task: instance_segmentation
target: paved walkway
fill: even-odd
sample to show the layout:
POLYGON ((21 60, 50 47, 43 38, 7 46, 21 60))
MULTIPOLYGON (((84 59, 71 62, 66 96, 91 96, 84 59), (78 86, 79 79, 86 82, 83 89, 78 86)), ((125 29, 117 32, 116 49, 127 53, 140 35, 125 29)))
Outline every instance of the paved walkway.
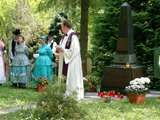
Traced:
POLYGON ((17 107, 12 108, 1 110, 0 109, 0 114, 6 114, 10 112, 14 112, 18 110, 26 110, 31 108, 35 108, 37 106, 35 105, 31 105, 33 106, 29 106, 17 107))
MULTIPOLYGON (((10 112, 14 112, 18 110, 23 110, 21 109, 26 110, 30 108, 35 108, 36 106, 37 105, 33 105, 31 106, 17 107, 7 109, 3 110, 0 110, 0 114, 6 114, 10 112)), ((81 101, 95 100, 99 100, 104 98, 100 98, 98 95, 98 92, 87 92, 86 94, 85 92, 85 98, 81 101)), ((160 97, 160 91, 156 91, 150 90, 150 92, 146 94, 146 97, 145 98, 160 97)), ((114 98, 112 97, 111 99, 115 99, 119 100, 119 98, 117 98, 117 94, 114 98)), ((127 95, 126 97, 125 95, 123 99, 127 99, 127 95)))
MULTIPOLYGON (((100 95, 99 97, 97 92, 88 92, 86 93, 85 94, 85 98, 81 101, 94 100, 102 99, 104 98, 100 98, 100 95)), ((145 95, 147 96, 145 98, 159 97, 160 97, 160 91, 149 90, 151 91, 145 95)), ((120 99, 116 97, 118 96, 116 95, 115 97, 111 97, 111 99, 120 99)), ((125 95, 123 99, 127 99, 127 95, 126 97, 125 95)))

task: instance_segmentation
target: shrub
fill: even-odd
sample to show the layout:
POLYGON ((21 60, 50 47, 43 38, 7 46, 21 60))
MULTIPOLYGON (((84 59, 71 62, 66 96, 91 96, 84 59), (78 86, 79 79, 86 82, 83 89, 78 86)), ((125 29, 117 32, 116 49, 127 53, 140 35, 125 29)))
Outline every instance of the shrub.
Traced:
POLYGON ((80 119, 84 118, 84 117, 86 113, 85 109, 82 108, 75 99, 75 97, 77 93, 74 91, 72 92, 70 96, 68 96, 65 94, 66 88, 66 84, 57 82, 55 82, 55 84, 51 86, 46 86, 47 92, 43 93, 42 94, 38 99, 38 109, 35 111, 36 115, 35 117, 39 117, 41 119, 47 119, 45 118, 54 119, 80 119))

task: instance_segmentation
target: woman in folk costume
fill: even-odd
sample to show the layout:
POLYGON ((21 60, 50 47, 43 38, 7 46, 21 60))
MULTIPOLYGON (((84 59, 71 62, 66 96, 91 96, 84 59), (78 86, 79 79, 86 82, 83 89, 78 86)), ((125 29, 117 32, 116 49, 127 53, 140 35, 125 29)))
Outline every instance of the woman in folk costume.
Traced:
MULTIPOLYGON (((49 84, 53 84, 54 80, 53 79, 53 67, 52 69, 53 62, 52 64, 53 54, 51 48, 46 44, 47 40, 44 36, 41 36, 40 41, 41 46, 40 46, 38 51, 39 55, 35 62, 35 66, 33 72, 33 76, 36 77, 47 77, 48 79, 48 81, 49 79, 51 83, 49 84)), ((36 84, 35 78, 33 78, 33 84, 36 84)))
POLYGON ((6 79, 6 71, 4 59, 3 52, 2 51, 5 45, 4 44, 1 40, 0 42, 0 85, 4 83, 5 83, 6 79))
POLYGON ((30 63, 28 58, 29 54, 28 47, 23 44, 24 40, 24 37, 20 35, 18 37, 18 44, 15 48, 16 55, 13 60, 11 65, 12 65, 11 67, 10 76, 9 80, 13 83, 18 83, 20 88, 24 88, 26 87, 26 83, 28 83, 32 81, 31 71, 30 67, 30 63))

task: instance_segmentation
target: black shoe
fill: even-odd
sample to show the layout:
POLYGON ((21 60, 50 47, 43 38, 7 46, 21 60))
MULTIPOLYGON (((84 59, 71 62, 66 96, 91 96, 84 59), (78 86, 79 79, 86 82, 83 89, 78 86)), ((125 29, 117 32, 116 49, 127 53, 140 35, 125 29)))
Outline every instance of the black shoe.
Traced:
POLYGON ((12 83, 12 85, 13 87, 17 87, 17 83, 12 83))
POLYGON ((21 88, 26 88, 26 83, 18 83, 20 89, 21 88))

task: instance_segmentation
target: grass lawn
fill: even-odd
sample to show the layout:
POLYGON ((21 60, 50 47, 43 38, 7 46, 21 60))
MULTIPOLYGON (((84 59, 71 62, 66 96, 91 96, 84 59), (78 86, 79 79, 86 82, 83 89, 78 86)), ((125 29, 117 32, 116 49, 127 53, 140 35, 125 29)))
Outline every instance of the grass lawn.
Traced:
POLYGON ((31 105, 36 104, 35 102, 38 97, 40 93, 38 93, 36 87, 37 89, 37 86, 32 84, 32 83, 27 84, 27 88, 22 89, 22 88, 15 87, 11 87, 11 83, 7 81, 6 82, 6 83, 1 86, 0 87, 0 110, 3 109, 14 107, 24 106, 27 105, 31 105))
MULTIPOLYGON (((85 108, 88 112, 86 116, 86 120, 160 120, 160 97, 156 97, 158 98, 150 98, 145 100, 145 104, 138 105, 136 104, 129 104, 128 99, 126 100, 111 100, 111 102, 110 103, 106 103, 102 100, 92 101, 84 101, 79 103, 81 106, 85 108)), ((31 105, 36 104, 35 100, 36 101, 41 93, 36 92, 36 85, 31 84, 33 83, 28 84, 26 89, 22 89, 16 88, 11 87, 11 83, 7 82, 2 86, 0 88, 0 109, 2 109, 19 106, 31 105)), ((36 119, 32 117, 37 115, 34 112, 36 108, 35 109, 21 110, 11 113, 0 115, 0 120, 34 120, 36 119)))
MULTIPOLYGON (((138 105, 136 104, 131 104, 127 101, 129 100, 113 100, 109 103, 104 103, 103 100, 91 101, 84 101, 79 104, 84 107, 88 112, 88 113, 86 116, 86 120, 159 120, 160 118, 160 97, 156 98, 145 99, 145 104, 138 105)), ((33 119, 32 116, 34 116, 34 110, 36 109, 27 109, 29 110, 24 110, 16 111, 16 112, 3 115, 0 116, 0 119, 9 120, 25 120, 28 118, 29 120, 35 120, 35 118, 33 119)), ((37 118, 38 120, 38 117, 37 118)))

